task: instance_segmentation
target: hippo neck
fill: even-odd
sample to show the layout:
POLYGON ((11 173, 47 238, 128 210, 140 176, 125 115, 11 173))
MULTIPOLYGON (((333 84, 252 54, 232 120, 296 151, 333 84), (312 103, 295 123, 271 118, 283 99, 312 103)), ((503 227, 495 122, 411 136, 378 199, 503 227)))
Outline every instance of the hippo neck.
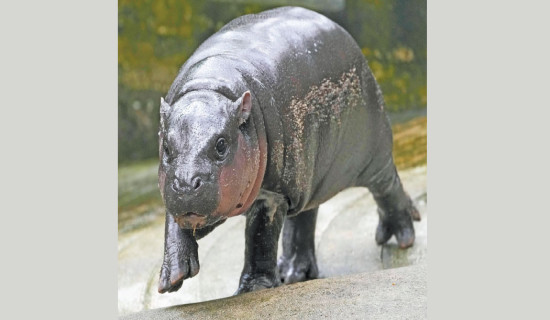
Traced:
MULTIPOLYGON (((257 136, 257 140, 259 153, 259 166, 258 171, 254 185, 251 193, 247 202, 250 202, 250 206, 257 197, 262 186, 266 170, 267 160, 267 141, 264 123, 263 118, 263 113, 262 113, 259 105, 257 105, 256 112, 252 115, 252 119, 255 123, 254 124, 254 128, 257 136)), ((257 98, 255 101, 258 104, 257 98)))
POLYGON ((251 115, 250 122, 250 133, 252 140, 256 142, 256 147, 259 153, 258 162, 259 160, 258 169, 249 193, 241 208, 236 208, 229 216, 233 216, 245 213, 252 205, 256 199, 260 191, 263 181, 266 169, 267 159, 267 146, 266 135, 263 123, 263 115, 256 99, 253 98, 253 105, 255 102, 256 105, 251 115), (255 133, 255 137, 251 136, 255 133))

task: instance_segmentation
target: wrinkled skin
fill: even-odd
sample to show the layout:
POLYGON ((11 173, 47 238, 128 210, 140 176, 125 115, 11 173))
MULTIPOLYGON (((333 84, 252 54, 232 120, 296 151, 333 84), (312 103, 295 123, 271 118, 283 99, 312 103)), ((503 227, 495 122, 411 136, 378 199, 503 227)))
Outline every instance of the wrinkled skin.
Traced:
POLYGON ((185 279, 192 277, 200 271, 196 240, 204 236, 228 218, 240 214, 246 215, 245 246, 245 261, 237 293, 246 292, 316 278, 318 273, 314 247, 315 224, 319 205, 347 187, 360 186, 369 188, 378 204, 380 220, 375 239, 379 244, 386 243, 394 234, 400 247, 407 248, 414 244, 413 219, 418 221, 421 217, 403 188, 392 160, 392 133, 384 108, 382 94, 358 46, 345 30, 322 15, 300 8, 285 7, 235 19, 204 42, 184 64, 161 105, 161 124, 159 134, 159 186, 166 208, 165 248, 159 283, 159 293, 178 291, 185 279), (282 229, 283 253, 277 262, 277 242, 282 229))

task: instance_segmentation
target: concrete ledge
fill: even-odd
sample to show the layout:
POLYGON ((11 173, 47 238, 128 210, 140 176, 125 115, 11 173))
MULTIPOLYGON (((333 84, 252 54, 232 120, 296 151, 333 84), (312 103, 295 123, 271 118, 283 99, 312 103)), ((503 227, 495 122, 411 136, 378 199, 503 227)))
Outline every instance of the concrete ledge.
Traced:
POLYGON ((321 319, 325 318, 352 319, 427 319, 427 268, 425 264, 406 267, 310 281, 291 285, 286 285, 273 289, 259 291, 206 302, 155 309, 128 315, 120 318, 124 320, 165 319, 293 319, 321 319))

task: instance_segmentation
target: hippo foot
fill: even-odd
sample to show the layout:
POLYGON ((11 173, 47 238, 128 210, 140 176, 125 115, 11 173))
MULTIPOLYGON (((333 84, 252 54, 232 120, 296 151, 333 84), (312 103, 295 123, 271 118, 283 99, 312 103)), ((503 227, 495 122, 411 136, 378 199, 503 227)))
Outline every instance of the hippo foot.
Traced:
POLYGON ((380 219, 376 232, 375 241, 380 245, 386 243, 394 234, 400 248, 403 249, 410 247, 414 244, 415 237, 415 233, 412 221, 420 221, 420 215, 417 209, 412 205, 402 212, 395 214, 393 214, 391 218, 380 219))
POLYGON ((286 284, 289 284, 309 280, 318 278, 318 274, 319 274, 315 256, 313 252, 308 252, 307 254, 295 255, 291 258, 288 258, 283 255, 279 258, 278 265, 281 281, 286 284))
POLYGON ((254 275, 246 273, 247 274, 243 273, 240 282, 239 287, 235 295, 248 292, 277 287, 281 285, 278 275, 270 275, 260 274, 254 275))
POLYGON ((200 267, 198 257, 198 247, 195 242, 194 248, 188 248, 189 250, 185 250, 174 255, 169 256, 164 259, 160 275, 158 291, 159 293, 174 292, 180 289, 184 280, 192 277, 198 274, 200 267))

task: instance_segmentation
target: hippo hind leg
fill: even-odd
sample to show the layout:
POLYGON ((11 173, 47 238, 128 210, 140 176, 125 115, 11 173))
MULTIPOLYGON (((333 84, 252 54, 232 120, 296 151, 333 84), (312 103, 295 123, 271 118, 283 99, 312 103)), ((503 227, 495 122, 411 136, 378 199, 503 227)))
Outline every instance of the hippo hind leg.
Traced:
POLYGON ((364 185, 371 191, 378 206, 379 222, 376 232, 375 239, 378 244, 385 244, 394 234, 400 248, 407 248, 413 245, 415 238, 415 234, 413 224, 413 220, 420 221, 420 215, 409 195, 404 190, 390 154, 389 161, 388 159, 379 171, 367 173, 368 179, 363 179, 364 185))
POLYGON ((288 284, 318 278, 318 269, 315 254, 314 240, 316 221, 318 208, 310 210, 302 212, 295 216, 286 218, 283 229, 282 246, 283 244, 283 252, 278 261, 278 268, 282 283, 288 284))

